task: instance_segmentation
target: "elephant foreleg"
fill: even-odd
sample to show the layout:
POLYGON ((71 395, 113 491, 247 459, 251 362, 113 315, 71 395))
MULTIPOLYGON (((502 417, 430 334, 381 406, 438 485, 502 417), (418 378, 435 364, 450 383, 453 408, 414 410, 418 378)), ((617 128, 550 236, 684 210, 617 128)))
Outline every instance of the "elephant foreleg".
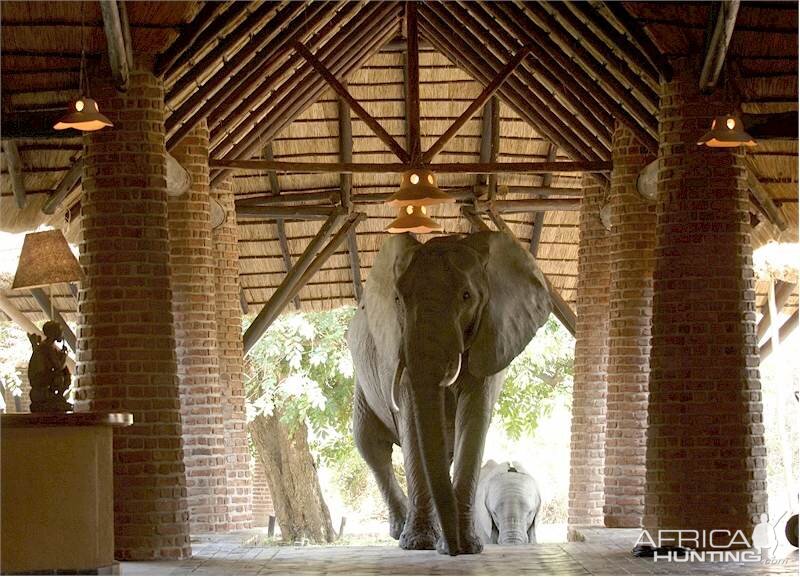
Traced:
POLYGON ((474 519, 474 498, 479 478, 486 435, 491 419, 492 410, 498 395, 502 374, 498 380, 497 375, 484 379, 476 379, 467 374, 461 377, 456 385, 458 396, 455 427, 454 489, 458 503, 461 551, 462 554, 479 553, 483 548, 481 540, 475 532, 474 519))
POLYGON ((399 539, 401 535, 407 515, 407 500, 397 481, 392 466, 392 451, 393 441, 391 433, 372 411, 367 404, 362 390, 356 385, 353 414, 353 428, 357 449, 372 472, 389 511, 390 525, 390 534, 392 538, 399 539))

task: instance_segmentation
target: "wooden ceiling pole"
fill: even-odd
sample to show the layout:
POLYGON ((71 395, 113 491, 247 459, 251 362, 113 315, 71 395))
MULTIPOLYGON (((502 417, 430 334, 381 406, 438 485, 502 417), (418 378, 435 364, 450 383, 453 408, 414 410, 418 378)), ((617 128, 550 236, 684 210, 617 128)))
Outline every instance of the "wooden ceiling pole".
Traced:
MULTIPOLYGON (((287 50, 273 60, 265 60, 251 71, 241 82, 236 81, 232 84, 236 87, 225 98, 215 102, 216 106, 212 107, 207 118, 209 127, 213 132, 224 120, 229 128, 237 125, 254 109, 262 106, 270 93, 274 94, 277 89, 276 84, 288 73, 295 69, 302 58, 299 54, 288 48, 298 38, 292 37, 282 44, 281 51, 287 50), (285 54, 285 60, 281 64, 281 59, 285 54)), ((339 27, 347 24, 358 13, 359 3, 352 2, 347 4, 325 23, 306 43, 316 49, 331 40, 331 35, 336 33, 341 34, 339 27)), ((311 69, 309 64, 301 69, 304 74, 311 75, 311 69)), ((299 75, 293 75, 292 78, 299 82, 299 75)), ((363 10, 371 10, 369 6, 363 10)))
MULTIPOLYGON (((288 274, 292 267, 292 262, 285 230, 285 223, 283 219, 277 218, 275 223, 278 241, 284 263, 285 271, 288 274)), ((279 198, 281 193, 276 171, 268 171, 268 177, 270 184, 270 193, 273 198, 279 198)), ((272 142, 265 144, 263 155, 266 160, 270 161, 274 160, 274 156, 272 142)), ((301 304, 299 297, 295 297, 293 303, 296 310, 300 310, 301 304)), ((236 205, 237 210, 240 205, 236 205)))
MULTIPOLYGON (((590 173, 609 172, 613 166, 610 161, 567 161, 545 162, 506 162, 484 163, 434 163, 427 166, 436 173, 488 174, 493 173, 540 173, 555 172, 590 173)), ((348 172, 357 173, 402 173, 409 169, 409 165, 402 163, 334 163, 292 162, 257 160, 243 160, 211 159, 208 166, 215 168, 246 170, 274 170, 281 172, 334 173, 348 172)))
MULTIPOLYGON (((775 288, 775 304, 778 311, 782 311, 784 307, 793 293, 797 288, 797 284, 787 282, 777 281, 775 288)), ((757 325, 757 331, 756 342, 760 343, 770 330, 774 317, 771 312, 769 302, 765 302, 760 309, 762 316, 757 325)))
MULTIPOLYGON (((650 130, 646 129, 602 86, 593 78, 558 45, 546 34, 534 24, 530 20, 520 8, 507 2, 486 3, 484 7, 496 17, 498 22, 505 26, 513 34, 530 42, 537 42, 562 68, 561 74, 565 76, 570 75, 582 85, 586 91, 596 97, 611 114, 631 129, 643 143, 649 142, 648 146, 655 146, 655 139, 650 130)), ((655 131, 654 118, 651 129, 655 131)), ((565 148, 559 143, 560 148, 565 148)))
POLYGON ((699 87, 702 93, 710 93, 716 88, 724 63, 736 22, 740 4, 740 0, 726 0, 710 4, 710 33, 707 37, 705 55, 699 81, 699 87))
POLYGON ((407 138, 409 149, 410 163, 415 166, 420 162, 421 148, 420 113, 419 68, 419 39, 417 13, 417 0, 412 0, 405 3, 406 13, 406 37, 407 47, 405 57, 405 64, 407 127, 408 133, 407 138))
POLYGON ((71 168, 59 183, 55 191, 42 206, 42 212, 46 214, 54 214, 59 208, 61 204, 69 193, 73 191, 82 178, 84 165, 83 157, 76 160, 71 168))
MULTIPOLYGON (((552 111, 545 105, 531 107, 531 102, 536 102, 537 98, 528 91, 527 97, 518 92, 516 82, 510 82, 508 86, 501 87, 499 91, 503 98, 522 118, 527 120, 537 131, 549 139, 557 142, 574 158, 586 158, 597 157, 596 153, 584 144, 578 142, 567 125, 553 115, 552 111)), ((436 45, 438 50, 455 62, 459 62, 460 66, 472 76, 482 82, 488 82, 494 74, 494 70, 485 70, 487 56, 478 55, 470 48, 462 44, 458 46, 454 43, 454 38, 442 31, 448 29, 444 23, 438 24, 434 21, 427 23, 428 11, 425 11, 425 18, 422 22, 422 28, 428 38, 436 45)))
MULTIPOLYGON (((162 78, 170 76, 179 61, 189 54, 203 46, 213 38, 212 33, 213 29, 212 24, 218 17, 218 13, 227 5, 223 2, 208 2, 203 5, 191 22, 187 24, 165 52, 158 56, 154 69, 155 75, 162 78)), ((224 19, 230 16, 229 12, 238 13, 247 7, 247 2, 236 2, 228 5, 228 10, 219 18, 224 19)))
POLYGON ((77 351, 76 346, 77 341, 76 336, 63 317, 58 309, 51 303, 52 295, 48 296, 42 288, 31 288, 30 293, 43 313, 52 321, 56 322, 61 326, 62 330, 63 339, 69 346, 73 353, 77 351))
MULTIPOLYGON (((538 250, 540 243, 541 235, 543 228, 545 215, 543 211, 539 211, 534 214, 530 243, 530 251, 535 258, 538 254, 538 250)), ((554 144, 550 143, 548 147, 547 160, 551 162, 556 161, 557 153, 557 148, 554 144)), ((542 187, 550 187, 552 183, 552 173, 548 173, 542 177, 542 187)))
POLYGON ((293 296, 289 294, 293 285, 297 283, 329 238, 334 230, 344 218, 345 214, 343 209, 338 208, 329 216, 312 240, 276 289, 269 302, 262 309, 245 332, 243 337, 244 345, 244 354, 247 354, 252 347, 259 339, 293 296))
POLYGON ((253 217, 271 219, 323 220, 336 212, 336 208, 331 206, 253 206, 236 206, 236 212, 237 218, 244 218, 253 217))
MULTIPOLYGON (((264 142, 269 140, 318 98, 328 86, 323 79, 312 73, 312 66, 306 63, 253 111, 247 111, 247 117, 258 119, 251 124, 244 125, 244 119, 235 118, 212 131, 212 140, 217 140, 222 132, 227 135, 213 146, 215 153, 236 156, 249 153, 264 142)), ((320 51, 335 51, 336 65, 331 65, 333 72, 345 74, 360 66, 362 61, 371 56, 373 48, 378 47, 396 32, 397 15, 387 20, 374 18, 365 21, 364 25, 340 30, 320 51), (360 38, 372 39, 361 45, 360 38), (336 50, 344 42, 346 47, 336 50)), ((376 5, 381 14, 391 15, 392 4, 385 3, 376 5)))
MULTIPOLYGON (((796 309, 792 315, 781 325, 778 333, 780 341, 786 341, 797 328, 800 323, 800 309, 796 309)), ((770 338, 759 348, 760 360, 762 362, 770 356, 775 351, 770 338)))
POLYGON ((647 58, 653 67, 657 69, 662 81, 669 81, 672 77, 672 69, 667 59, 662 53, 639 23, 627 10, 620 2, 614 1, 602 0, 601 5, 607 10, 624 32, 627 37, 640 48, 642 52, 647 58))
MULTIPOLYGON (((500 104, 499 98, 495 95, 484 105, 482 117, 482 124, 480 146, 480 162, 485 163, 496 162, 500 144, 500 132, 499 128, 500 118, 499 114, 500 104)), ((474 190, 476 197, 480 195, 480 187, 482 186, 491 200, 496 195, 497 180, 496 175, 478 175, 475 183, 474 190)))
MULTIPOLYGON (((525 59, 516 74, 524 84, 540 97, 543 103, 575 130, 578 136, 595 150, 602 151, 601 156, 611 153, 611 132, 609 127, 613 126, 613 118, 592 95, 588 93, 569 75, 556 76, 551 70, 559 70, 560 66, 544 51, 536 45, 530 45, 532 58, 525 59)), ((462 6, 456 3, 447 4, 449 11, 497 57, 504 57, 519 46, 519 40, 513 36, 476 2, 470 2, 462 6)))
MULTIPOLYGON (((113 78, 115 86, 120 92, 126 92, 129 85, 130 73, 130 68, 132 64, 132 55, 127 41, 130 37, 130 31, 123 28, 123 20, 120 14, 120 8, 117 0, 99 0, 107 44, 107 49, 113 78)), ((126 25, 127 19, 124 19, 126 25)))
POLYGON ((16 142, 12 140, 2 140, 2 147, 6 160, 6 166, 10 177, 12 190, 16 205, 20 209, 24 209, 27 204, 27 194, 23 177, 23 166, 16 142))
MULTIPOLYGON (((573 114, 536 79, 525 70, 520 73, 525 82, 513 75, 498 91, 508 100, 516 103, 523 110, 522 117, 531 120, 535 129, 549 139, 556 141, 574 158, 594 159, 608 157, 610 148, 600 143, 595 135, 580 121, 576 122, 573 114)), ((465 30, 465 25, 470 26, 472 21, 456 19, 449 10, 440 5, 432 5, 424 12, 426 20, 425 33, 436 37, 437 41, 447 46, 444 50, 448 53, 457 55, 457 61, 466 68, 466 60, 477 72, 471 72, 477 79, 487 82, 495 75, 495 71, 502 66, 502 61, 489 51, 497 42, 491 35, 476 29, 465 30)), ((506 52, 504 48, 498 48, 499 52, 506 52)))
POLYGON ((770 222, 777 227, 780 231, 784 231, 788 228, 788 224, 780 209, 775 204, 771 196, 755 174, 752 162, 748 159, 746 162, 747 182, 749 188, 755 198, 763 209, 770 222))
MULTIPOLYGON (((345 163, 352 162, 353 143, 352 132, 352 121, 348 104, 343 98, 338 98, 339 145, 339 161, 345 163)), ((362 284, 360 259, 358 249, 356 229, 354 225, 347 239, 348 250, 354 294, 356 302, 360 302, 363 291, 362 284)), ((351 214, 353 207, 352 198, 352 174, 343 172, 340 176, 341 199, 342 207, 351 214)))
POLYGON ((372 131, 402 162, 406 163, 410 161, 410 157, 408 153, 358 102, 336 78, 334 74, 307 49, 303 44, 298 42, 294 46, 334 90, 372 131))
POLYGON ((235 200, 236 207, 245 206, 270 206, 301 202, 323 202, 331 205, 339 203, 341 199, 338 188, 331 188, 320 191, 314 192, 293 192, 289 194, 273 195, 272 191, 256 196, 235 200))
POLYGON ((548 211, 576 211, 580 209, 581 199, 577 198, 537 198, 525 200, 497 200, 477 203, 476 209, 478 212, 483 211, 495 211, 499 213, 522 213, 548 211))
POLYGON ((499 70, 492 80, 470 104, 467 108, 422 156, 422 164, 429 164, 433 159, 449 142, 491 97, 513 72, 530 51, 529 47, 525 46, 520 48, 511 60, 499 70))
MULTIPOLYGON (((576 315, 569 305, 555 288, 545 273, 540 269, 546 284, 551 299, 552 307, 552 312, 570 333, 575 337, 577 319, 576 315)), ((500 231, 505 233, 518 242, 519 242, 514 233, 500 215, 495 210, 489 210, 488 213, 491 219, 500 231)))

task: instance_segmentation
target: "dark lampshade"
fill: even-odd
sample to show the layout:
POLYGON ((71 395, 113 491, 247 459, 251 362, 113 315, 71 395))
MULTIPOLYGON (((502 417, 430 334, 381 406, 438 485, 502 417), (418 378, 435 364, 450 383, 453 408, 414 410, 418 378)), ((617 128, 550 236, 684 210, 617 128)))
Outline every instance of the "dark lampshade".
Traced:
POLYGON ((99 112, 99 108, 97 102, 90 98, 83 97, 76 101, 71 108, 69 112, 60 118, 53 128, 57 130, 63 130, 68 128, 72 128, 84 132, 89 132, 99 130, 105 127, 114 126, 106 116, 99 112))
POLYGON ((410 205, 421 206, 455 202, 455 198, 443 192, 437 187, 435 176, 431 171, 419 168, 405 172, 402 177, 400 189, 387 201, 387 205, 400 207, 410 205))
POLYGON ((728 148, 742 146, 742 145, 750 147, 756 146, 756 142, 744 129, 743 123, 739 117, 734 115, 727 115, 725 116, 717 116, 712 122, 711 130, 706 133, 697 143, 699 145, 705 145, 709 147, 728 148))
POLYGON ((83 272, 77 260, 71 251, 63 233, 59 230, 50 230, 41 232, 29 233, 25 237, 13 283, 11 288, 15 289, 39 287, 82 280, 84 276, 83 272))
POLYGON ((395 220, 390 223, 386 230, 391 233, 400 233, 407 232, 423 234, 441 230, 441 225, 427 216, 427 210, 425 206, 420 206, 408 205, 400 209, 398 216, 395 220))

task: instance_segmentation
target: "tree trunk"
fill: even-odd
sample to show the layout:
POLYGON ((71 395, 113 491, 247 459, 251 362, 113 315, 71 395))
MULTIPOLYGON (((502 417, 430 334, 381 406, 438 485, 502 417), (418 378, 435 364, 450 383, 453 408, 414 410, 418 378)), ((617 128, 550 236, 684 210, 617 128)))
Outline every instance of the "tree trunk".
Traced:
POLYGON ((272 416, 258 415, 248 426, 258 457, 259 465, 264 467, 278 523, 280 527, 283 540, 293 542, 305 538, 314 543, 334 542, 335 536, 329 510, 324 500, 313 459, 308 446, 306 424, 302 423, 292 432, 280 420, 281 412, 275 409, 272 416))

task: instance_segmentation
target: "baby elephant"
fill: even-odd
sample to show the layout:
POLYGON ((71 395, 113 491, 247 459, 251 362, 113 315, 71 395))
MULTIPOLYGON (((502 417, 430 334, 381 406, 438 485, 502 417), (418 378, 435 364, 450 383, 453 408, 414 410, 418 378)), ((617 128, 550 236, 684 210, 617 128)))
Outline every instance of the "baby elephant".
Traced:
POLYGON ((536 528, 541 501, 538 487, 532 476, 516 461, 498 463, 490 459, 481 470, 475 501, 475 510, 476 530, 484 543, 515 544, 536 543, 536 528))

